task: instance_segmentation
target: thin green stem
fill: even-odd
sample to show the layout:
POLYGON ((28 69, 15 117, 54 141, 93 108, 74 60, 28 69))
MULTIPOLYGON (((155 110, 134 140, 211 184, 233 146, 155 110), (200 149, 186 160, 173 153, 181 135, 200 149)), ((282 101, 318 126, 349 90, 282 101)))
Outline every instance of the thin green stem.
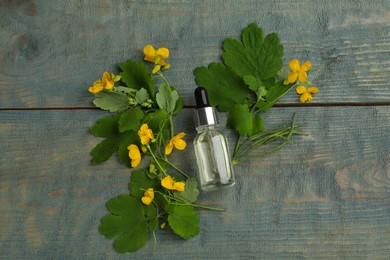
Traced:
POLYGON ((248 159, 248 154, 252 151, 260 147, 261 146, 279 139, 283 139, 283 142, 277 146, 269 150, 263 151, 263 155, 268 154, 280 149, 288 143, 289 143, 292 135, 303 135, 304 133, 295 130, 302 125, 295 125, 295 112, 290 126, 282 128, 278 128, 263 132, 259 134, 250 137, 244 140, 235 151, 233 159, 233 165, 240 163, 248 159))
MULTIPOLYGON (((171 139, 174 135, 174 133, 173 122, 171 112, 169 116, 170 127, 170 131, 171 137, 170 135, 171 139)), ((166 85, 170 88, 171 88, 171 87, 168 81, 165 77, 161 71, 160 70, 157 74, 161 77, 166 85)))
POLYGON ((153 251, 153 255, 155 253, 157 245, 157 240, 156 235, 154 230, 152 231, 154 242, 153 251))
POLYGON ((225 209, 220 208, 212 207, 201 205, 189 203, 188 202, 186 203, 179 203, 173 202, 172 204, 176 205, 189 206, 194 206, 192 207, 203 209, 217 211, 225 211, 225 209))
POLYGON ((158 193, 167 199, 167 200, 170 204, 177 205, 188 206, 192 206, 196 208, 211 210, 218 211, 225 211, 225 209, 220 208, 212 207, 201 205, 190 203, 187 201, 181 198, 174 196, 169 190, 169 195, 167 195, 159 191, 154 191, 157 193, 158 193), (173 200, 176 202, 171 202, 171 200, 173 200))
POLYGON ((168 81, 165 77, 161 71, 159 71, 158 74, 163 80, 165 83, 165 85, 166 83, 169 87, 170 85, 168 81))
POLYGON ((159 156, 161 157, 156 157, 159 159, 164 161, 165 162, 166 162, 178 172, 184 176, 188 178, 190 177, 185 173, 185 172, 180 169, 175 165, 167 159, 163 157, 159 156))
POLYGON ((171 140, 173 138, 174 134, 173 122, 172 115, 169 116, 170 130, 170 134, 171 140))
MULTIPOLYGON (((159 131, 156 138, 157 140, 157 145, 159 148, 162 147, 162 146, 165 141, 163 137, 163 132, 161 131, 159 131)), ((162 129, 163 129, 165 125, 167 120, 165 118, 160 124, 159 126, 161 130, 162 129)), ((162 150, 158 149, 158 152, 161 156, 161 151, 162 150)))
POLYGON ((240 134, 236 142, 233 154, 233 159, 237 153, 237 152, 239 148, 239 146, 241 139, 242 136, 240 134))
POLYGON ((167 174, 164 169, 160 164, 153 152, 150 147, 148 143, 147 148, 152 156, 154 160, 162 172, 166 175, 167 175, 167 174))
POLYGON ((192 204, 192 206, 196 207, 194 208, 199 208, 209 210, 218 211, 222 211, 222 212, 226 211, 225 209, 213 207, 205 206, 204 205, 192 204))

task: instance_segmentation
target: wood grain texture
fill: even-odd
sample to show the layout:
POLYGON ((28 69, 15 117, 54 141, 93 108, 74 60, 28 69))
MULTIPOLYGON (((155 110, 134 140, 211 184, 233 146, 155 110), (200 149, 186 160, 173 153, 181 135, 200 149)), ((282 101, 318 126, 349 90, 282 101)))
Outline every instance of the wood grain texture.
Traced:
MULTIPOLYGON (((5 259, 33 258, 38 259, 64 259, 87 258, 95 259, 118 258, 145 259, 212 259, 288 258, 386 259, 390 252, 390 107, 320 107, 316 108, 273 108, 264 118, 270 128, 292 118, 293 111, 297 111, 297 121, 304 124, 303 129, 308 135, 293 137, 294 143, 271 155, 261 158, 254 154, 249 162, 236 168, 237 185, 228 190, 201 195, 200 203, 225 207, 227 212, 200 211, 201 221, 201 235, 187 241, 182 240, 165 231, 157 231, 158 244, 154 255, 152 238, 148 239, 147 246, 133 255, 117 255, 112 247, 112 242, 97 233, 97 229, 101 217, 106 214, 105 201, 122 192, 126 192, 130 173, 113 159, 99 166, 91 166, 89 152, 99 140, 88 133, 88 127, 105 114, 96 110, 62 111, 0 111, 0 135, 2 146, 0 150, 0 251, 5 259)), ((188 173, 195 174, 194 154, 191 143, 184 153, 173 153, 174 160, 188 173)), ((188 109, 176 119, 177 129, 187 131, 187 141, 192 141, 195 134, 192 125, 192 111, 188 109)), ((234 137, 232 132, 226 131, 232 146, 234 137)), ((222 122, 227 118, 221 115, 222 122)))
MULTIPOLYGON (((194 1, 181 0, 167 1, 134 1, 128 0, 86 1, 2 0, 0 6, 0 108, 91 107, 91 96, 87 91, 88 86, 105 71, 117 72, 117 63, 129 58, 142 60, 142 49, 145 44, 170 47, 172 70, 166 75, 184 98, 185 104, 190 105, 194 103, 192 93, 195 86, 192 72, 195 67, 204 66, 220 59, 222 40, 227 37, 238 38, 242 29, 255 20, 267 33, 274 32, 278 33, 285 47, 285 62, 295 57, 304 60, 308 59, 323 68, 313 75, 313 82, 321 88, 314 102, 324 103, 333 102, 389 102, 390 94, 388 82, 390 71, 390 2, 386 0, 367 1, 363 0, 347 0, 343 1, 327 0, 306 1, 230 0, 194 1)), ((298 97, 293 93, 281 99, 282 103, 298 102, 298 97)))

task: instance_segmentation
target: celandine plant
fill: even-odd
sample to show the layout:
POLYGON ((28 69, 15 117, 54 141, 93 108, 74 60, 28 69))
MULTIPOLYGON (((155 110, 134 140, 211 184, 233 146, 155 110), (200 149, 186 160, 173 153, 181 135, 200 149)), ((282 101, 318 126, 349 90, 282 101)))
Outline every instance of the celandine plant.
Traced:
POLYGON ((267 111, 283 96, 296 86, 297 94, 301 94, 300 102, 308 102, 312 100, 312 94, 317 93, 318 89, 307 80, 308 74, 317 69, 311 69, 311 62, 306 62, 301 66, 299 60, 295 59, 291 60, 288 67, 283 67, 283 47, 280 42, 278 35, 274 33, 265 36, 263 30, 253 23, 243 29, 241 41, 229 38, 225 39, 223 46, 222 62, 218 63, 214 62, 205 67, 199 67, 194 70, 195 80, 198 85, 207 89, 211 103, 221 112, 228 112, 227 127, 235 130, 238 135, 233 155, 233 166, 250 158, 248 155, 255 149, 266 144, 277 140, 281 141, 275 147, 261 151, 264 155, 279 149, 288 143, 292 135, 301 133, 296 129, 300 126, 295 124, 295 115, 290 126, 267 130, 260 114, 267 111))
POLYGON ((186 147, 185 136, 183 132, 176 134, 172 118, 182 110, 183 103, 177 91, 171 86, 163 75, 163 71, 170 67, 165 60, 169 55, 169 50, 165 48, 155 49, 149 45, 144 48, 145 61, 153 62, 154 66, 151 73, 146 65, 141 61, 135 61, 129 60, 119 64, 122 71, 119 76, 105 72, 100 80, 96 81, 88 90, 96 95, 93 103, 100 108, 114 113, 116 115, 100 119, 91 129, 91 133, 97 137, 106 138, 92 150, 92 163, 100 163, 106 161, 116 150, 120 162, 132 168, 138 167, 143 157, 151 157, 149 168, 132 171, 129 186, 130 194, 120 195, 108 201, 107 206, 110 213, 102 218, 98 231, 108 239, 117 238, 113 245, 118 253, 133 252, 145 245, 148 234, 152 233, 156 241, 155 230, 159 225, 162 229, 168 224, 173 231, 184 239, 188 239, 200 233, 199 218, 194 209, 223 210, 195 204, 199 194, 197 179, 187 175, 168 159, 174 148, 183 151, 186 147), (155 84, 158 79, 162 81, 155 93, 155 84), (115 86, 121 80, 126 86, 115 86))
MULTIPOLYGON (((118 76, 104 71, 101 79, 95 81, 89 90, 95 97, 93 102, 97 107, 115 114, 101 119, 89 130, 93 135, 104 139, 91 151, 93 164, 100 164, 117 152, 120 163, 131 168, 137 168, 145 157, 149 157, 149 164, 146 168, 132 170, 130 177, 129 192, 110 199, 107 203, 109 214, 102 218, 98 231, 108 239, 115 239, 114 248, 118 253, 133 252, 146 245, 148 234, 152 234, 156 245, 156 229, 169 227, 173 232, 186 240, 200 233, 199 218, 195 210, 202 209, 223 211, 223 209, 197 204, 199 192, 197 179, 187 174, 170 161, 169 157, 174 149, 181 151, 187 147, 184 131, 176 134, 173 117, 182 111, 183 102, 175 88, 171 86, 163 73, 171 67, 166 61, 169 56, 169 50, 165 48, 154 49, 150 44, 144 47, 144 61, 129 60, 119 64, 121 71, 118 76), (150 69, 145 62, 154 64, 150 69)), ((196 83, 208 90, 211 103, 221 111, 229 113, 227 126, 235 130, 238 136, 232 161, 235 164, 242 162, 251 151, 265 144, 278 140, 273 148, 263 153, 268 153, 276 150, 287 144, 293 134, 300 134, 293 120, 290 126, 270 130, 266 130, 260 113, 267 111, 280 98, 295 86, 301 102, 312 101, 312 95, 319 90, 306 79, 312 70, 310 61, 301 65, 295 58, 289 64, 289 69, 282 66, 283 48, 276 34, 271 34, 265 37, 262 30, 254 23, 243 29, 242 40, 226 39, 224 43, 223 63, 212 63, 207 67, 199 67, 194 70, 196 83)))

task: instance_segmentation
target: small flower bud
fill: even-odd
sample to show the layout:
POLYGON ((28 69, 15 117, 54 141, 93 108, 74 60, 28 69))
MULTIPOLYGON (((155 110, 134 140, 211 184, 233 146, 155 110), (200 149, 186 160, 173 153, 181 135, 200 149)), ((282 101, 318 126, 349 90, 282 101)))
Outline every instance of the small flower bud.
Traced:
POLYGON ((152 163, 151 162, 149 169, 149 170, 151 173, 155 173, 156 171, 155 165, 152 163))
POLYGON ((131 98, 128 98, 128 101, 130 105, 137 105, 137 101, 136 103, 135 99, 131 98))
POLYGON ((161 71, 165 71, 169 69, 170 69, 170 64, 168 64, 166 65, 161 68, 161 71))
POLYGON ((161 67, 160 65, 155 65, 155 66, 152 71, 152 74, 154 74, 160 71, 161 67))
POLYGON ((159 55, 157 55, 154 62, 156 65, 160 62, 161 58, 159 55))

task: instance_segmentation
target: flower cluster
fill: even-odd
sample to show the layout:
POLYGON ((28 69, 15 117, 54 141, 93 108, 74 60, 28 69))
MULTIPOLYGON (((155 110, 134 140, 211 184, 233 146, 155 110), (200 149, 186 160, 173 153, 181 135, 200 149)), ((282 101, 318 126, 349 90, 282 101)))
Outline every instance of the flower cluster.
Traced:
MULTIPOLYGON (((155 163, 159 165, 159 161, 155 158, 157 158, 150 146, 150 143, 154 142, 155 140, 153 132, 146 123, 141 125, 140 129, 138 130, 138 134, 141 144, 143 145, 141 149, 144 153, 149 153, 155 159, 155 163)), ((172 176, 168 175, 163 168, 160 168, 165 176, 161 181, 161 186, 169 190, 174 190, 182 192, 185 188, 185 182, 181 181, 175 181, 172 176)), ((184 150, 186 146, 186 142, 182 139, 186 134, 182 132, 172 138, 168 143, 165 148, 165 154, 169 155, 172 151, 174 145, 178 150, 184 150)), ((128 155, 131 160, 131 167, 134 168, 138 166, 141 162, 142 158, 140 150, 137 145, 131 144, 127 147, 129 151, 128 155)), ((148 205, 153 201, 154 197, 154 188, 148 188, 141 199, 143 204, 148 205)))
POLYGON ((287 79, 284 84, 297 84, 296 90, 297 94, 301 95, 299 100, 302 102, 309 102, 313 100, 312 94, 318 93, 318 88, 310 85, 312 84, 307 80, 308 76, 312 70, 311 69, 312 65, 310 61, 306 61, 305 63, 301 65, 299 59, 292 59, 289 63, 288 67, 292 70, 288 75, 287 79))
MULTIPOLYGON (((143 124, 139 129, 138 134, 140 141, 142 145, 141 149, 143 152, 147 152, 149 147, 149 143, 155 140, 152 129, 151 130, 147 124, 143 124)), ((184 150, 187 146, 186 142, 182 138, 186 135, 183 131, 171 138, 165 148, 165 155, 170 155, 174 147, 179 150, 184 150)), ((131 160, 131 167, 134 168, 140 164, 141 160, 141 154, 140 150, 136 144, 130 144, 127 148, 129 151, 129 157, 131 160)))
MULTIPOLYGON (((181 192, 185 190, 185 183, 182 181, 176 181, 169 175, 166 176, 166 177, 161 180, 161 186, 167 189, 168 190, 175 190, 181 192)), ((150 205, 151 203, 154 199, 154 189, 152 188, 148 188, 144 193, 143 198, 142 196, 141 200, 144 205, 150 205)))

